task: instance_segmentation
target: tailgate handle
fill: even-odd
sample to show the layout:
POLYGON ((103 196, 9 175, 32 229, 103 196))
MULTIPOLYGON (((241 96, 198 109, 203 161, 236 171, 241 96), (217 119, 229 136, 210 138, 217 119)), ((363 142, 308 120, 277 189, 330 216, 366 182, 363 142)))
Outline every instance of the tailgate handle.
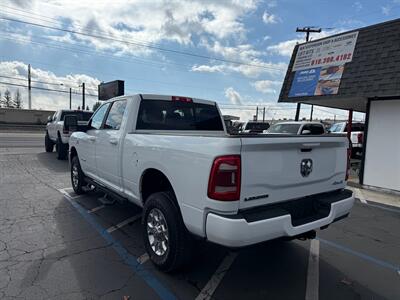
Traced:
POLYGON ((320 143, 303 143, 302 146, 305 147, 316 147, 320 146, 320 143))

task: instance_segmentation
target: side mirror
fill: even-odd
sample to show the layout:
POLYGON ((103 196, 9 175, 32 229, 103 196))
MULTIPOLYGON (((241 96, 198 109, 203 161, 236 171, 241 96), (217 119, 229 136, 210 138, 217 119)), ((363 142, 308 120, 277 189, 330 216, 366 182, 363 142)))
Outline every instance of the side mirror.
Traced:
POLYGON ((64 133, 68 134, 70 132, 77 131, 78 127, 78 121, 77 116, 73 115, 67 115, 64 117, 63 132, 64 133))
POLYGON ((48 116, 47 119, 48 122, 52 122, 52 116, 48 116))
POLYGON ((312 131, 308 130, 304 129, 306 130, 302 130, 301 135, 309 135, 312 133, 310 132, 312 131))

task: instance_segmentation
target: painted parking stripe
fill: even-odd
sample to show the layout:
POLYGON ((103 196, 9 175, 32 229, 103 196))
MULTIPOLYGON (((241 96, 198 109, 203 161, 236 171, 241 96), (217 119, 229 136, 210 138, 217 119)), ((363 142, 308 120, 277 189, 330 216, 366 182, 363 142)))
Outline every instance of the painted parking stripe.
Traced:
POLYGON ((368 204, 368 202, 367 202, 363 193, 362 190, 357 188, 358 189, 355 189, 357 192, 359 196, 360 197, 358 197, 363 204, 368 204))
POLYGON ((146 253, 144 253, 144 254, 137 258, 137 260, 139 264, 143 264, 147 262, 149 259, 149 255, 146 253))
POLYGON ((138 214, 123 221, 118 224, 107 229, 107 232, 110 233, 111 233, 127 225, 136 221, 141 218, 141 214, 138 214))
POLYGON ((316 239, 312 239, 310 245, 309 258, 308 265, 307 278, 306 289, 306 293, 305 300, 318 300, 319 296, 319 260, 320 242, 316 239))
POLYGON ((102 205, 98 206, 87 211, 89 213, 93 213, 104 208, 105 206, 106 205, 102 205))
POLYGON ((237 257, 237 253, 233 253, 231 252, 225 257, 211 278, 196 298, 196 300, 208 300, 210 299, 228 270, 236 258, 237 257))
POLYGON ((381 205, 377 204, 371 204, 372 201, 369 200, 368 205, 369 206, 376 208, 377 208, 388 211, 396 213, 400 213, 400 209, 385 207, 381 205))
POLYGON ((66 188, 62 189, 58 189, 59 192, 68 197, 71 199, 76 199, 81 197, 85 195, 79 195, 73 196, 69 194, 70 193, 66 191, 68 190, 73 191, 73 189, 71 188, 66 188))
POLYGON ((400 271, 400 267, 398 264, 397 266, 384 261, 373 257, 363 253, 356 251, 344 246, 331 241, 325 240, 326 239, 317 238, 321 243, 325 244, 342 251, 353 255, 385 268, 398 272, 400 271))
POLYGON ((143 267, 137 260, 138 258, 132 255, 116 240, 98 223, 93 215, 87 213, 86 209, 85 209, 72 199, 65 193, 65 198, 98 233, 107 241, 123 260, 133 271, 136 274, 142 278, 157 294, 161 299, 166 300, 173 300, 177 299, 175 295, 169 290, 150 272, 143 267))

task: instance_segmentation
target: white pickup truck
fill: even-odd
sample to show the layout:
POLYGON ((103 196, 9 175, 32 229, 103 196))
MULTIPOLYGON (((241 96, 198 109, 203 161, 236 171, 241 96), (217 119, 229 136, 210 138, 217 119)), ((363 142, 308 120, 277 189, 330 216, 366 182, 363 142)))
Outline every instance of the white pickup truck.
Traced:
POLYGON ((64 119, 66 115, 73 115, 77 117, 78 123, 82 125, 87 124, 93 113, 94 112, 89 111, 75 110, 65 110, 60 110, 54 113, 54 115, 48 117, 48 122, 46 126, 45 144, 45 148, 46 152, 53 152, 54 146, 56 146, 57 158, 61 160, 67 158, 68 152, 68 147, 69 139, 71 132, 63 130, 64 119))
MULTIPOLYGON (((69 152, 72 186, 77 195, 87 191, 86 185, 93 185, 120 199, 125 199, 143 207, 142 223, 144 243, 151 260, 162 270, 169 271, 182 266, 190 256, 191 238, 196 237, 229 247, 242 247, 281 237, 315 237, 315 231, 347 216, 352 208, 354 200, 352 192, 346 189, 347 155, 348 142, 345 136, 328 134, 320 136, 227 134, 221 114, 215 102, 185 97, 142 94, 115 98, 104 103, 93 115, 86 129, 71 135, 69 152)), ((73 118, 67 122, 74 124, 73 118)))
MULTIPOLYGON (((363 150, 364 130, 364 123, 358 122, 354 122, 351 126, 351 133, 350 137, 351 143, 351 154, 352 158, 361 158, 363 150)), ((348 126, 348 122, 339 122, 341 123, 336 123, 332 125, 329 129, 329 132, 334 134, 341 133, 347 133, 348 126)))

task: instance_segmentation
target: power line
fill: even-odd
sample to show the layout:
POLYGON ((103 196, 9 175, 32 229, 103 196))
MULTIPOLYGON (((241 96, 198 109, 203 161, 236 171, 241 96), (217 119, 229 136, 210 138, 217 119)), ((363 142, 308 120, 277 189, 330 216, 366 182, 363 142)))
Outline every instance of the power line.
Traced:
MULTIPOLYGON (((39 83, 49 85, 62 86, 68 88, 77 88, 80 86, 72 86, 64 85, 64 83, 58 83, 50 82, 35 80, 32 79, 31 82, 39 83)), ((19 77, 15 77, 3 75, 0 75, 1 78, 4 78, 16 80, 23 80, 23 81, 27 80, 27 78, 19 77)), ((99 89, 90 88, 86 88, 86 90, 90 90, 98 92, 96 91, 99 89)))
POLYGON ((8 21, 20 23, 24 24, 38 27, 66 32, 78 35, 86 36, 94 38, 128 44, 160 51, 199 58, 218 61, 239 65, 243 65, 260 68, 268 69, 272 69, 282 71, 282 69, 274 68, 261 65, 258 64, 246 63, 233 60, 229 60, 210 56, 198 54, 193 53, 184 51, 170 49, 157 46, 149 45, 141 44, 143 43, 129 41, 115 38, 104 35, 102 36, 94 34, 86 33, 74 30, 65 29, 37 23, 6 17, 2 16, 0 19, 8 21))
MULTIPOLYGON (((63 90, 51 89, 46 88, 38 87, 31 86, 32 89, 36 89, 40 90, 56 92, 65 93, 69 94, 70 92, 68 91, 63 90)), ((19 84, 7 82, 1 82, 0 80, 0 84, 5 85, 15 86, 27 88, 29 87, 26 85, 19 84)), ((87 94, 84 95, 94 97, 98 97, 98 95, 90 94, 85 93, 87 94)), ((75 92, 71 92, 73 94, 80 95, 82 94, 75 92)))

